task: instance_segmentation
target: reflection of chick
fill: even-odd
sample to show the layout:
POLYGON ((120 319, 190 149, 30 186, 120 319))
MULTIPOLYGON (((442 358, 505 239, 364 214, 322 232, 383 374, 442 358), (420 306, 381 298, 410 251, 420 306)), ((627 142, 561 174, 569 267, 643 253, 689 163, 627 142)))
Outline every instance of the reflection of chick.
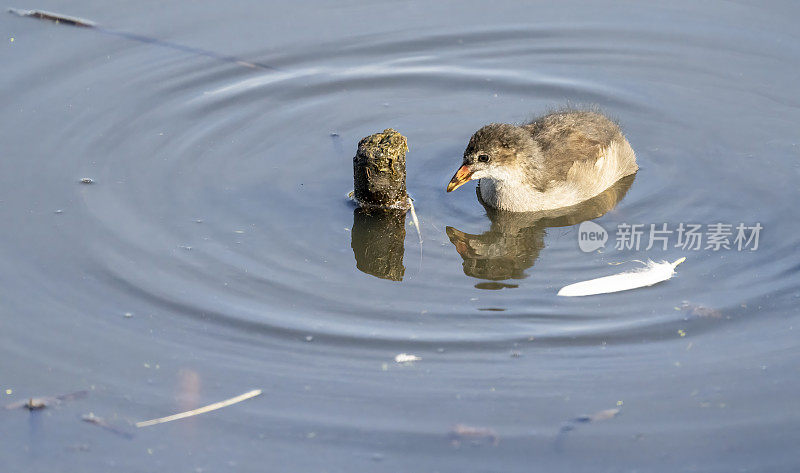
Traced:
POLYGON ((636 172, 638 168, 633 150, 616 123, 599 113, 590 111, 563 111, 545 115, 525 125, 491 124, 483 127, 472 136, 464 153, 462 164, 447 187, 448 193, 472 179, 480 179, 480 196, 484 203, 492 208, 517 212, 545 211, 573 206, 600 194, 620 179, 636 172))
POLYGON ((533 226, 521 229, 516 232, 504 232, 496 229, 494 224, 490 230, 480 235, 467 234, 451 227, 446 228, 448 237, 464 260, 463 265, 464 272, 469 276, 484 279, 494 280, 517 279, 525 277, 524 270, 532 266, 540 251, 544 246, 544 227, 533 226))
POLYGON ((539 253, 544 247, 544 237, 548 228, 575 225, 583 221, 597 218, 613 208, 624 196, 635 178, 631 175, 620 180, 610 188, 596 197, 572 207, 547 212, 519 213, 496 210, 485 204, 478 189, 479 200, 483 203, 491 222, 490 230, 480 235, 468 234, 448 226, 446 231, 449 238, 464 261, 463 268, 466 275, 478 278, 492 280, 517 279, 525 277, 524 271, 533 265, 539 253))

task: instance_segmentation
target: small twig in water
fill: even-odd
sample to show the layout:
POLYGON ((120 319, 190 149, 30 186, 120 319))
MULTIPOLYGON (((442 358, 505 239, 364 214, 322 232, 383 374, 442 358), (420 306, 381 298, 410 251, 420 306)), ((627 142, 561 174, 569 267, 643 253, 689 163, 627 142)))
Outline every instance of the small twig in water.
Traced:
POLYGON ((408 196, 408 201, 412 218, 412 221, 418 233, 419 241, 420 247, 423 241, 422 239, 419 222, 416 214, 412 199, 408 196))
POLYGON ((92 28, 96 26, 96 23, 92 21, 76 17, 40 10, 28 10, 9 8, 8 12, 15 14, 22 17, 28 17, 51 21, 57 23, 74 26, 92 28))
POLYGON ((423 254, 422 245, 423 241, 422 237, 419 222, 415 210, 413 199, 409 196, 407 198, 412 219, 412 221, 417 231, 419 240, 419 246, 420 256, 419 265, 419 269, 421 272, 423 254))
POLYGON ((235 397, 196 409, 160 418, 139 422, 134 425, 139 428, 159 424, 176 420, 205 413, 229 406, 259 395, 263 392, 259 389, 256 389, 235 397))
POLYGON ((246 61, 240 58, 190 46, 160 40, 147 36, 104 28, 91 20, 40 10, 29 10, 9 8, 8 12, 18 16, 50 21, 57 24, 86 28, 105 34, 112 35, 147 44, 164 47, 192 54, 203 56, 253 69, 275 70, 273 66, 246 61))

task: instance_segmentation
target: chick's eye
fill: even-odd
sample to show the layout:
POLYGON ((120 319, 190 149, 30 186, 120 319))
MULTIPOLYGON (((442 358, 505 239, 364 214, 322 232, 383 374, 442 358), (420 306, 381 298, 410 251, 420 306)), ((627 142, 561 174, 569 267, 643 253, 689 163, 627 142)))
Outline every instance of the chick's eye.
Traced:
POLYGON ((482 154, 478 156, 478 161, 483 162, 485 162, 484 163, 489 161, 489 156, 485 154, 482 154))

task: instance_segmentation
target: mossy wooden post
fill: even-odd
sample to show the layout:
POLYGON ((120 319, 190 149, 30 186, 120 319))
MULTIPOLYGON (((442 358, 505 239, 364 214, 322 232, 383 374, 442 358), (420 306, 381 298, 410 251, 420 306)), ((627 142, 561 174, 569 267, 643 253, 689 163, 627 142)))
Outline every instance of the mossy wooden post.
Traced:
POLYGON ((392 129, 387 129, 382 132, 365 137, 359 143, 357 153, 353 160, 354 182, 354 197, 359 207, 354 212, 354 220, 351 235, 351 244, 358 269, 368 274, 384 279, 399 281, 403 279, 405 269, 403 265, 405 230, 405 216, 409 206, 409 199, 406 189, 406 180, 405 157, 408 150, 406 137, 392 129))
POLYGON ((354 196, 359 205, 365 208, 408 209, 408 196, 406 190, 406 163, 405 156, 408 149, 406 137, 391 128, 364 138, 359 142, 357 153, 353 159, 354 173, 354 196))

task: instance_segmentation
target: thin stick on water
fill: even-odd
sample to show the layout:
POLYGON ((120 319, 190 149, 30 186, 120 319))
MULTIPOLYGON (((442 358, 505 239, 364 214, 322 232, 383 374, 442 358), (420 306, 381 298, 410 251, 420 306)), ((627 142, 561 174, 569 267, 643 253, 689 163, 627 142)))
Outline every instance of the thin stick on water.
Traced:
POLYGON ((422 239, 419 222, 416 214, 412 198, 408 197, 408 201, 412 218, 413 223, 418 233, 419 241, 420 247, 423 241, 422 239))
POLYGON ((419 222, 415 210, 414 206, 413 201, 410 196, 407 197, 413 223, 417 231, 419 240, 420 257, 419 264, 419 268, 420 272, 422 263, 423 255, 422 245, 423 241, 422 237, 419 222))
POLYGON ((260 395, 263 391, 259 389, 256 389, 229 399, 215 403, 196 409, 160 418, 135 423, 137 428, 145 427, 168 422, 205 413, 229 406, 254 397, 260 395))
POLYGON ((7 8, 8 12, 18 16, 50 21, 59 24, 90 29, 104 34, 111 35, 151 45, 158 46, 211 58, 221 61, 231 63, 252 69, 275 70, 277 69, 269 65, 247 61, 237 57, 195 47, 153 38, 148 36, 105 28, 93 21, 78 17, 40 10, 28 10, 12 8, 7 8))
POLYGON ((8 8, 7 11, 18 16, 27 17, 51 21, 58 24, 62 23, 66 25, 91 28, 97 26, 96 22, 77 17, 50 12, 42 10, 27 10, 12 8, 8 8))

